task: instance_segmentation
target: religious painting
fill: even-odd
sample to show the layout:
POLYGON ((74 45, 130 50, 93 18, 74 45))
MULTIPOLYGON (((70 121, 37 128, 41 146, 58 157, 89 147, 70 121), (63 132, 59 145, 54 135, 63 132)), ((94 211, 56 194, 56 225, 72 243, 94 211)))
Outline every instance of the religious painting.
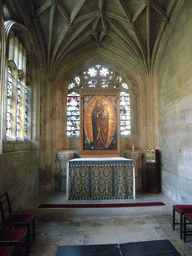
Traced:
POLYGON ((93 151, 95 154, 98 151, 118 152, 118 119, 117 114, 118 102, 119 98, 117 94, 93 94, 95 95, 89 94, 85 94, 81 96, 82 102, 81 104, 82 108, 82 114, 83 118, 82 129, 83 133, 82 148, 83 151, 93 151))

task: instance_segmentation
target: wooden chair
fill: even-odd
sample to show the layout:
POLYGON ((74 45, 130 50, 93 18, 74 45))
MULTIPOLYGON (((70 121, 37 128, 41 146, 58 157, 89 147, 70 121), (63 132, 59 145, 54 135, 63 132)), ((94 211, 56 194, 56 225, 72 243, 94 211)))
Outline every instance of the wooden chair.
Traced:
POLYGON ((0 255, 3 256, 11 256, 16 255, 14 251, 15 250, 15 246, 7 246, 9 245, 1 246, 0 244, 0 255))
POLYGON ((26 227, 28 231, 28 238, 29 246, 29 250, 30 252, 31 243, 30 239, 31 235, 33 238, 33 242, 35 242, 35 215, 31 214, 12 214, 12 212, 10 200, 8 193, 4 193, 4 194, 0 196, 0 208, 2 219, 2 228, 4 229, 7 227, 11 228, 12 227, 18 227, 22 228, 26 227))
POLYGON ((180 225, 180 237, 182 240, 183 226, 183 217, 184 213, 192 212, 192 205, 173 205, 173 230, 175 229, 175 225, 180 225), (180 216, 180 222, 176 222, 175 219, 175 215, 176 211, 180 216))
MULTIPOLYGON (((23 255, 27 256, 29 252, 28 241, 28 232, 26 228, 22 228, 24 229, 10 229, 1 230, 0 235, 0 247, 2 246, 5 252, 10 253, 6 255, 20 255, 19 256, 23 255), (14 248, 10 248, 14 246, 14 248), (14 250, 15 248, 16 252, 14 250), (6 247, 8 248, 5 248, 6 247)), ((0 254, 1 255, 5 255, 7 254, 0 254)))
POLYGON ((192 224, 192 213, 184 213, 184 242, 186 242, 186 236, 188 235, 192 235, 192 230, 187 230, 187 224, 192 224))
POLYGON ((19 247, 20 243, 16 241, 0 241, 0 255, 5 256, 18 256, 20 252, 19 247))

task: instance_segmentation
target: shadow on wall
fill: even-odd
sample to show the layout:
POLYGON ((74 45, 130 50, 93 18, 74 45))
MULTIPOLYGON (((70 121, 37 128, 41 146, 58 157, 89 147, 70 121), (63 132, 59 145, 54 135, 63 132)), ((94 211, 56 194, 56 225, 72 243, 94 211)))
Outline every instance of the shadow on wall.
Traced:
POLYGON ((53 180, 53 176, 54 176, 51 170, 51 165, 48 165, 44 168, 46 169, 40 169, 39 175, 40 185, 43 185, 44 186, 48 184, 53 180))

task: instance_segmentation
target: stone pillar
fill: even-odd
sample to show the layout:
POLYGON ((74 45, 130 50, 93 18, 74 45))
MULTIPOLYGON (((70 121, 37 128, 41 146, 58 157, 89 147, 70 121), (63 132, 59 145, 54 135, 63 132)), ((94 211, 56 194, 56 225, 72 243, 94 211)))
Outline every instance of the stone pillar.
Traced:
POLYGON ((57 160, 59 161, 60 167, 60 172, 56 174, 56 179, 57 187, 61 190, 65 192, 66 192, 66 177, 67 173, 66 170, 67 164, 69 160, 74 158, 75 156, 76 151, 70 150, 62 150, 57 153, 57 160))

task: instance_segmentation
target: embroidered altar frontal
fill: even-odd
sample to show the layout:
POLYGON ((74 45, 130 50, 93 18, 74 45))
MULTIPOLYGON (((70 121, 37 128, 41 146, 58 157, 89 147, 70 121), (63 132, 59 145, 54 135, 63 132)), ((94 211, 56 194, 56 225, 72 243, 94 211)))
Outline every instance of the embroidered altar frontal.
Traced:
POLYGON ((89 200, 112 199, 131 199, 135 198, 135 183, 134 162, 133 160, 120 157, 115 158, 82 158, 70 160, 68 163, 67 174, 67 195, 69 200, 89 200))

